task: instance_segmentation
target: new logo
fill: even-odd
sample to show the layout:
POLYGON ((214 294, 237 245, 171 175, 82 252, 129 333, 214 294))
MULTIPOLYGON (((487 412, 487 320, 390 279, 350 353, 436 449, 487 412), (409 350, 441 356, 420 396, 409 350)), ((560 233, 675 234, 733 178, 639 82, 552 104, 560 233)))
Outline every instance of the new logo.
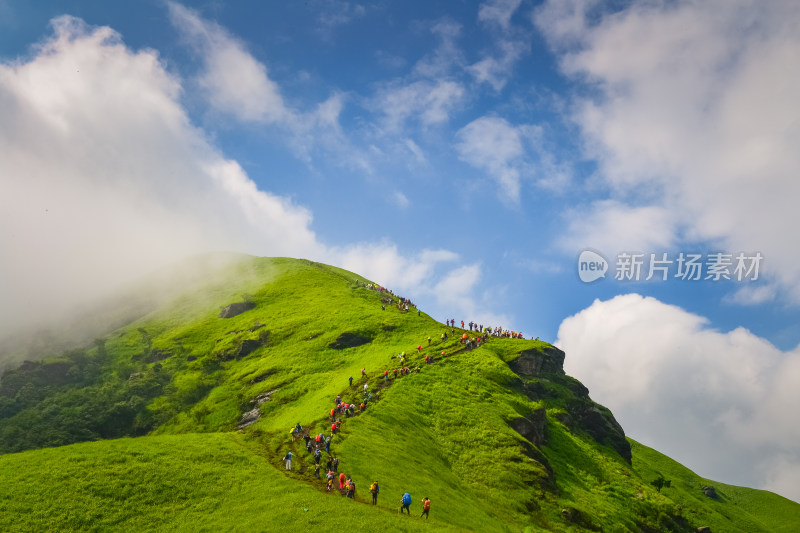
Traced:
POLYGON ((585 250, 581 252, 578 261, 578 275, 582 282, 589 283, 594 281, 600 278, 604 278, 608 268, 608 261, 601 255, 591 250, 585 250))

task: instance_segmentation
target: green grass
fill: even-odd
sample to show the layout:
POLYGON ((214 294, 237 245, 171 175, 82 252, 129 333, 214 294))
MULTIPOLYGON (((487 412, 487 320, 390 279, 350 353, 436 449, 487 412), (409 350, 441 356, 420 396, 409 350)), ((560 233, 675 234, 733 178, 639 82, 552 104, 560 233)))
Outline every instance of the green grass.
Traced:
POLYGON ((558 420, 572 400, 571 378, 555 376, 540 381, 555 397, 536 403, 523 394, 522 381, 506 364, 523 350, 548 348, 545 342, 493 338, 479 350, 463 351, 455 338, 439 339, 449 329, 426 316, 381 304, 382 294, 355 285, 365 279, 337 268, 301 260, 249 258, 179 294, 172 302, 118 330, 79 357, 70 371, 85 377, 83 382, 37 393, 36 387, 0 399, 0 440, 12 449, 44 445, 24 438, 27 427, 59 437, 49 445, 96 439, 103 429, 85 421, 102 415, 110 420, 129 420, 132 428, 150 428, 150 436, 94 442, 0 456, 0 530, 267 530, 318 527, 359 531, 447 530, 492 531, 693 531, 696 526, 709 525, 716 531, 790 531, 797 522, 798 505, 768 493, 712 483, 724 497, 722 502, 710 502, 682 482, 698 484, 695 474, 634 442, 633 466, 580 431, 573 433, 558 420), (348 402, 360 402, 364 382, 375 396, 365 413, 345 420, 331 447, 359 487, 355 503, 322 491, 322 482, 312 479, 313 463, 299 442, 292 444, 288 432, 297 422, 328 434, 327 415, 338 393, 348 402), (547 443, 536 450, 509 426, 508 421, 542 407, 547 408, 547 443), (271 399, 260 406, 261 419, 242 432, 236 430, 242 413, 251 409, 257 396, 271 390, 271 399), (422 371, 385 382, 382 371, 395 369, 400 351, 422 371), (245 293, 257 307, 230 319, 218 318, 220 308, 241 299, 245 293), (341 350, 328 347, 344 331, 371 337, 369 344, 341 350), (397 516, 398 500, 406 490, 413 496, 412 517, 397 516), (370 481, 380 480, 381 494, 376 509, 366 503, 370 481), (659 471, 674 483, 659 495, 649 482, 659 471), (240 360, 235 356, 242 342, 258 340, 264 345, 240 360), (293 473, 283 470, 281 458, 290 449, 298 454, 293 473), (424 495, 433 500, 429 523, 418 519, 424 495), (581 521, 568 522, 561 513, 566 507, 581 512, 581 521), (159 362, 151 362, 153 352, 172 354, 159 362), (437 362, 426 366, 423 354, 437 355, 437 362), (79 434, 69 432, 77 424, 86 424, 79 434))
POLYGON ((0 531, 47 531, 302 531, 320 528, 350 531, 421 531, 430 529, 414 517, 399 519, 394 513, 354 503, 336 494, 324 493, 284 475, 258 454, 258 450, 241 436, 234 434, 188 434, 179 436, 164 436, 113 440, 32 451, 0 457, 3 482, 0 486, 0 531))

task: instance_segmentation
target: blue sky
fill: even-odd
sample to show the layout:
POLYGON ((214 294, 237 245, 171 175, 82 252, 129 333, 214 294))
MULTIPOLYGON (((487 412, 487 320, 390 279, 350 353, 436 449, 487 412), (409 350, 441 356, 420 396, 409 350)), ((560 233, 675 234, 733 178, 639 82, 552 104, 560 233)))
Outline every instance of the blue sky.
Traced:
POLYGON ((0 181, 0 242, 6 258, 0 272, 1 316, 10 330, 44 303, 63 310, 170 261, 209 249, 312 258, 354 270, 411 297, 433 316, 503 326, 557 343, 567 351, 567 369, 617 414, 627 433, 674 456, 705 476, 771 489, 798 500, 800 425, 781 416, 782 407, 800 402, 799 249, 793 234, 798 222, 798 66, 800 9, 790 2, 637 2, 489 0, 485 2, 96 2, 0 2, 0 181), (620 252, 666 255, 674 262, 681 253, 763 255, 757 280, 677 280, 675 262, 666 279, 636 282, 613 279, 620 252), (587 248, 598 252, 610 263, 606 278, 585 284, 578 278, 578 255, 587 248), (684 444, 689 441, 731 451, 712 454, 684 444))

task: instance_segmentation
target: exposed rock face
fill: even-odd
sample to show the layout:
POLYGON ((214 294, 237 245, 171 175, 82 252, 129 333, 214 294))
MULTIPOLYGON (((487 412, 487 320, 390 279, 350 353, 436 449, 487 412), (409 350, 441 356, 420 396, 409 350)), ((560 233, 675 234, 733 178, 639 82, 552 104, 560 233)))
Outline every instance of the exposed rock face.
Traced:
POLYGON ((237 353, 236 358, 240 359, 248 355, 260 347, 263 344, 257 340, 244 340, 241 344, 237 353))
POLYGON ((255 308, 255 303, 251 302, 239 302, 230 304, 222 309, 219 315, 220 318, 230 318, 238 315, 244 312, 255 308))
POLYGON ((703 486, 702 489, 703 493, 708 497, 715 499, 718 499, 718 496, 713 486, 703 486))
POLYGON ((240 420, 239 429, 242 429, 256 422, 261 416, 260 406, 267 401, 271 401, 273 394, 280 389, 274 389, 258 395, 251 403, 254 407, 250 410, 244 413, 243 414, 240 420))
POLYGON ((630 464, 632 456, 630 445, 625 437, 624 430, 608 410, 590 401, 571 402, 568 407, 569 417, 562 421, 572 430, 577 429, 585 431, 597 442, 613 448, 630 464))
POLYGON ((546 410, 543 408, 532 411, 525 416, 514 419, 510 421, 509 425, 534 445, 538 446, 546 443, 546 429, 547 423, 546 414, 546 410))
MULTIPOLYGON (((565 412, 557 414, 558 419, 572 431, 584 431, 598 443, 611 447, 630 463, 632 455, 629 444, 625 437, 624 431, 609 410, 597 404, 590 399, 588 389, 577 380, 566 375, 563 370, 564 352, 554 347, 549 347, 542 350, 527 350, 520 353, 518 357, 508 363, 510 368, 524 380, 522 390, 532 400, 545 402, 548 407, 563 407, 565 412)), ((512 427, 523 435, 525 431, 538 438, 533 428, 526 424, 525 419, 529 416, 512 422, 512 427)), ((546 427, 546 417, 541 420, 546 427)))
POLYGON ((344 332, 335 341, 328 346, 334 349, 342 349, 354 347, 369 343, 373 339, 356 333, 348 332, 344 332))
POLYGON ((150 353, 148 360, 151 362, 155 362, 163 360, 168 358, 173 355, 169 351, 157 349, 153 349, 150 353))
POLYGON ((527 350, 520 353, 518 357, 508 363, 510 367, 515 373, 525 377, 538 377, 544 374, 564 374, 563 365, 565 356, 564 352, 554 347, 549 347, 542 350, 527 350))

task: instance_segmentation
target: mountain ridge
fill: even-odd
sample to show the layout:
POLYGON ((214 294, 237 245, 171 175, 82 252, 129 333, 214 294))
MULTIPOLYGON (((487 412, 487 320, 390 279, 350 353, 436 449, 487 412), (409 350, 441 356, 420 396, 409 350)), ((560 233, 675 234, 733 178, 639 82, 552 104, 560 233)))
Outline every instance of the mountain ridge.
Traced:
MULTIPOLYGON (((0 447, 4 452, 135 435, 136 439, 108 440, 1 456, 0 464, 20 466, 67 457, 89 445, 98 453, 97 480, 106 487, 108 507, 88 527, 123 527, 134 519, 112 498, 120 486, 107 474, 121 445, 149 450, 132 456, 145 460, 153 454, 148 439, 181 439, 198 443, 209 435, 228 435, 248 451, 245 462, 257 461, 259 472, 283 490, 268 497, 295 509, 295 490, 328 510, 332 495, 299 488, 310 485, 325 490, 313 476, 313 459, 292 445, 288 430, 298 422, 329 434, 324 422, 336 396, 360 405, 364 384, 374 397, 362 415, 342 419, 342 432, 334 436, 332 448, 360 488, 355 500, 367 501, 366 488, 374 477, 397 499, 399 491, 412 490, 414 497, 432 496, 431 527, 478 531, 553 530, 693 531, 706 524, 716 531, 769 531, 777 526, 730 503, 692 498, 702 488, 686 485, 656 491, 649 477, 694 478, 630 440, 608 410, 590 400, 588 389, 563 372, 564 353, 544 342, 492 337, 477 349, 465 350, 458 340, 465 330, 443 326, 421 312, 401 312, 392 293, 368 288, 372 282, 351 272, 309 261, 284 258, 242 258, 214 282, 176 296, 171 302, 102 338, 87 350, 69 352, 55 359, 7 370, 0 379, 0 447), (229 318, 219 318, 222 307, 245 299, 255 307, 229 318), (348 331, 369 340, 357 346, 330 347, 348 331), (406 351, 411 373, 394 378, 396 355, 406 351), (297 451, 297 472, 285 473, 281 459, 290 448, 297 451), (242 415, 256 410, 259 416, 241 431, 242 415), (737 519, 749 527, 737 529, 737 519)), ((417 527, 383 515, 397 509, 381 498, 377 509, 360 510, 342 522, 360 530, 417 527)), ((176 463, 202 471, 220 471, 214 461, 203 456, 195 461, 174 457, 176 463)), ((309 510, 280 514, 293 524, 307 526, 321 518, 309 510)), ((800 523, 799 505, 775 499, 789 523, 800 523)), ((27 483, 2 468, 5 487, 25 487, 27 483)), ((224 524, 228 513, 222 504, 204 518, 224 524)), ((132 478, 126 491, 139 498, 149 491, 132 478)), ((188 499, 184 503, 195 524, 205 520, 188 499)), ((42 504, 30 500, 27 509, 42 514, 42 504)), ((266 519, 269 513, 254 503, 252 511, 266 519)), ((156 476, 155 487, 169 486, 166 479, 156 476)), ((196 487, 215 495, 213 486, 196 487)), ((213 440, 213 446, 227 446, 224 440, 213 440)))

